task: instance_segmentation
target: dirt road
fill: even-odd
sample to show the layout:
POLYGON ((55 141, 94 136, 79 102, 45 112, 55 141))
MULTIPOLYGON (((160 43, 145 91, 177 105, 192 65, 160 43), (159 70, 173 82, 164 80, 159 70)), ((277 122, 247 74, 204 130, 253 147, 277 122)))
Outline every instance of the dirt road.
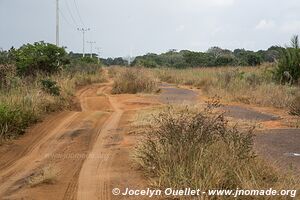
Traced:
POLYGON ((130 184, 134 186, 138 186, 144 184, 143 180, 138 172, 135 172, 130 163, 130 150, 136 142, 136 137, 125 134, 125 129, 136 110, 155 105, 153 100, 132 95, 123 95, 113 96, 109 94, 112 83, 107 84, 94 85, 81 89, 77 94, 81 107, 81 111, 73 112, 66 111, 58 114, 54 114, 39 124, 30 129, 25 135, 18 140, 0 147, 0 175, 1 179, 0 190, 0 195, 1 199, 47 199, 84 199, 88 200, 93 199, 111 199, 111 190, 114 184, 121 188, 125 187, 124 183, 130 184), (49 179, 53 180, 55 184, 40 184, 49 179), (120 163, 126 164, 121 166, 120 163))
MULTIPOLYGON (((28 130, 26 134, 17 140, 0 147, 0 199, 53 200, 66 199, 90 200, 97 199, 103 200, 116 199, 129 199, 128 197, 112 196, 111 191, 116 187, 123 191, 125 187, 136 188, 145 188, 146 184, 140 173, 132 164, 130 156, 139 136, 128 134, 128 129, 133 117, 138 110, 159 105, 160 103, 199 103, 199 95, 194 91, 166 84, 162 85, 162 93, 155 98, 136 95, 110 95, 111 83, 106 84, 92 85, 82 89, 76 94, 82 108, 78 111, 65 111, 48 117, 42 122, 28 130), (43 182, 49 183, 49 181, 54 183, 50 184, 43 184, 43 182)), ((286 164, 293 163, 296 167, 300 167, 298 157, 300 133, 298 129, 292 130, 288 129, 284 131, 278 130, 264 130, 258 136, 256 142, 258 152, 271 160, 278 160, 286 164)), ((253 109, 236 106, 227 106, 223 109, 228 112, 227 116, 233 118, 261 122, 276 121, 280 117, 267 113, 260 113, 253 109)))

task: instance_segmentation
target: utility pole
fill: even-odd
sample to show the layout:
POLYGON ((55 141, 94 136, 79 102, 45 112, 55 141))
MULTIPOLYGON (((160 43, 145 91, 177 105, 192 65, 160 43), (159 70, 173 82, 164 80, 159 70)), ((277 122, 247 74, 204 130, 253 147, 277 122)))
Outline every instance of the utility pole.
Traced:
POLYGON ((91 52, 90 56, 92 59, 93 51, 93 44, 97 43, 94 41, 87 41, 87 44, 88 42, 91 46, 91 52))
POLYGON ((56 0, 56 46, 59 46, 59 0, 56 0))
POLYGON ((98 56, 98 64, 100 64, 100 55, 101 51, 100 47, 96 47, 97 52, 98 56))
POLYGON ((82 32, 83 36, 83 57, 85 57, 85 32, 90 31, 90 28, 78 28, 77 30, 82 32))

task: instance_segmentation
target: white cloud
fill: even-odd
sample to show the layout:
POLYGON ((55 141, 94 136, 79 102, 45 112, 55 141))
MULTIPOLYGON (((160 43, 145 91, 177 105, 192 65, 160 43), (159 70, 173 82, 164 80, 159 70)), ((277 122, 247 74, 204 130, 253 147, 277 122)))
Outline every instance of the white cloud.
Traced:
POLYGON ((271 29, 275 27, 275 22, 272 20, 268 20, 264 19, 262 20, 256 25, 255 29, 260 30, 262 30, 271 29))

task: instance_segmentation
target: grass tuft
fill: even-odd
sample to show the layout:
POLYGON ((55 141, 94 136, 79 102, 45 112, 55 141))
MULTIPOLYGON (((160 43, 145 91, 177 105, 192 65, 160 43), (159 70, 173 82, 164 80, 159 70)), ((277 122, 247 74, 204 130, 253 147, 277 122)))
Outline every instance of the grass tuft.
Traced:
POLYGON ((114 83, 112 91, 113 94, 130 93, 130 94, 143 93, 149 93, 156 92, 158 91, 158 87, 157 80, 147 71, 143 69, 131 68, 127 68, 119 71, 114 80, 114 83))
MULTIPOLYGON (((203 109, 198 109, 186 107, 169 107, 158 114, 154 115, 151 122, 143 132, 144 136, 136 150, 135 159, 139 166, 145 173, 153 187, 162 189, 169 188, 183 189, 186 188, 197 188, 202 191, 206 191, 210 189, 251 189, 268 188, 295 189, 299 188, 299 180, 287 176, 283 177, 273 168, 258 158, 253 151, 253 130, 241 131, 234 127, 230 127, 222 115, 214 112, 213 105, 203 109)), ((226 199, 226 197, 216 197, 213 199, 226 199)), ((269 199, 284 199, 282 198, 270 197, 269 199)), ((259 199, 267 199, 269 197, 262 197, 259 199)), ((253 197, 252 199, 258 199, 260 197, 253 197)))

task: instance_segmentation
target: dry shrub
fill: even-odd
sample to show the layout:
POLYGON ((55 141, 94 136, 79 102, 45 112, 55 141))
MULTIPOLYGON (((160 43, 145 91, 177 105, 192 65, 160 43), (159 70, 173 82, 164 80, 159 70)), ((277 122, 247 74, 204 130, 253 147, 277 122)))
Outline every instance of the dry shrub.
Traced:
POLYGON ((130 68, 126 68, 118 73, 114 81, 112 92, 114 94, 128 93, 132 94, 141 93, 150 93, 158 91, 158 83, 156 79, 149 73, 145 70, 144 69, 130 68))
POLYGON ((85 85, 97 82, 102 82, 106 80, 103 74, 99 73, 98 67, 95 73, 81 71, 72 73, 63 71, 61 73, 50 76, 39 74, 33 77, 20 78, 13 76, 10 80, 18 79, 18 82, 14 82, 14 84, 9 84, 9 87, 1 88, 0 86, 0 142, 10 139, 14 139, 25 132, 26 128, 40 119, 47 113, 55 111, 60 111, 64 109, 69 109, 73 103, 72 98, 73 100, 77 85, 78 86, 85 85), (60 89, 60 93, 59 96, 54 96, 42 90, 41 85, 41 80, 44 80, 49 79, 55 81, 60 89))
POLYGON ((16 67, 13 65, 0 65, 0 88, 3 89, 10 89, 12 86, 13 85, 16 74, 16 67))
POLYGON ((58 170, 56 169, 52 166, 45 166, 36 173, 30 176, 27 180, 28 184, 32 187, 34 187, 43 184, 53 184, 56 182, 58 174, 58 170))
MULTIPOLYGON (((235 127, 229 127, 222 114, 216 114, 209 108, 202 110, 195 110, 187 107, 181 108, 168 107, 168 108, 154 117, 154 121, 144 132, 145 136, 136 150, 135 158, 138 164, 145 173, 153 187, 162 189, 169 188, 183 189, 186 188, 196 188, 206 192, 209 189, 246 189, 283 188, 295 189, 299 187, 299 183, 295 183, 295 179, 280 176, 273 168, 256 157, 253 151, 253 137, 252 130, 241 132, 235 127)), ((275 197, 242 197, 239 199, 283 199, 275 197)), ((228 197, 216 197, 211 199, 228 199, 228 197)))
POLYGON ((290 114, 298 116, 300 116, 300 96, 297 96, 292 102, 290 106, 290 114))

